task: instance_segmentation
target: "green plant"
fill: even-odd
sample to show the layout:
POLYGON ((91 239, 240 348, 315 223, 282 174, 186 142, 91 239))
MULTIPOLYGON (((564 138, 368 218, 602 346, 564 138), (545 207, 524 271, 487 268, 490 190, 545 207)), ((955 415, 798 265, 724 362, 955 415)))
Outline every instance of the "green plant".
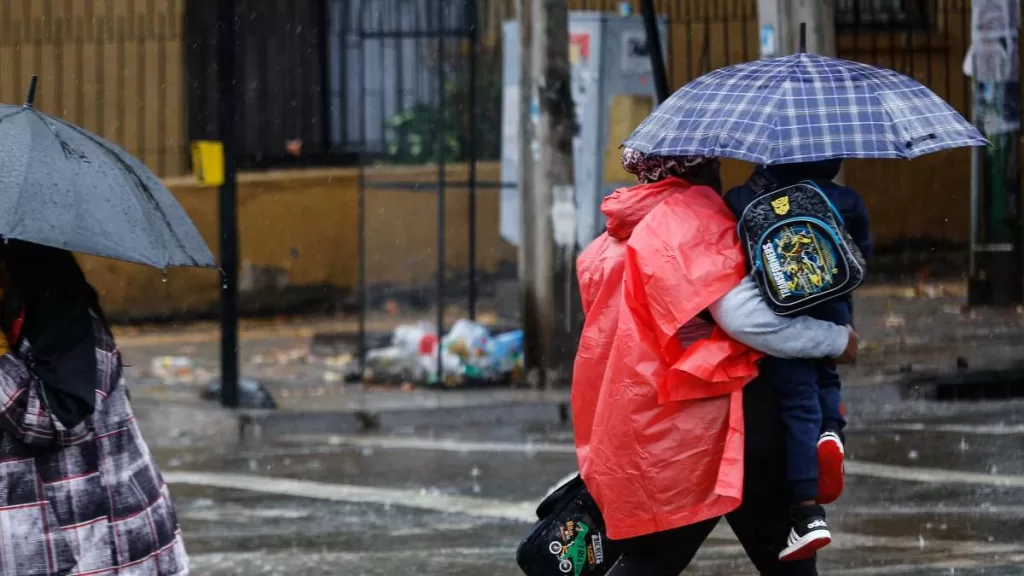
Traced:
POLYGON ((451 122, 450 106, 434 106, 418 104, 391 118, 388 123, 388 159, 395 164, 423 164, 436 162, 442 159, 446 162, 457 162, 461 155, 461 146, 451 122), (442 113, 445 117, 441 142, 442 150, 442 158, 438 153, 438 133, 442 131, 441 118, 442 113))
POLYGON ((500 46, 489 44, 479 47, 477 57, 475 106, 470 106, 469 66, 465 55, 458 55, 444 65, 450 72, 445 83, 445 97, 440 106, 429 104, 416 104, 388 120, 388 161, 397 164, 419 164, 432 163, 442 160, 447 163, 468 161, 472 149, 477 160, 495 160, 500 158, 502 63, 500 46), (438 154, 438 132, 442 132, 442 156, 438 154), (475 138, 471 138, 470 129, 475 115, 475 138))

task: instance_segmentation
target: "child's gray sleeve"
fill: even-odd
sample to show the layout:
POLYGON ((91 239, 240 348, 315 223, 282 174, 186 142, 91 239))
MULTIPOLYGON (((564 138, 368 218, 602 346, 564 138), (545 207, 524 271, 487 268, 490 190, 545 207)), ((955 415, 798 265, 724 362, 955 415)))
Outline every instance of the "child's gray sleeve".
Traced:
POLYGON ((765 303, 755 282, 750 276, 746 276, 740 284, 710 306, 710 312, 718 325, 733 339, 770 356, 781 358, 806 358, 810 359, 835 358, 842 354, 849 342, 849 335, 846 327, 804 316, 789 318, 776 315, 765 303))

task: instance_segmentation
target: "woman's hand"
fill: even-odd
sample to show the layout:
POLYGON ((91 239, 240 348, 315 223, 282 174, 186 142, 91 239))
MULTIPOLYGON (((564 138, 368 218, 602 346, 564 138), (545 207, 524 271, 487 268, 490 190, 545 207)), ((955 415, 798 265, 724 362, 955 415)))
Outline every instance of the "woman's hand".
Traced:
POLYGON ((859 336, 853 328, 854 327, 848 325, 846 326, 848 333, 849 339, 846 347, 842 354, 835 359, 836 364, 845 364, 852 363, 856 361, 859 345, 859 336))

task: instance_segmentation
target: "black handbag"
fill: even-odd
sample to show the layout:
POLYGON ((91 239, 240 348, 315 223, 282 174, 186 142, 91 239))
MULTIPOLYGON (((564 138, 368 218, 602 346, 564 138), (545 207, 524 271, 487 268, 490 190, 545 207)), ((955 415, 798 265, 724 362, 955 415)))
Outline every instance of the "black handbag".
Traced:
POLYGON ((603 519, 596 503, 578 474, 543 500, 537 509, 538 522, 534 524, 529 534, 519 545, 516 556, 518 564, 527 576, 603 576, 621 555, 621 544, 607 539, 603 519))

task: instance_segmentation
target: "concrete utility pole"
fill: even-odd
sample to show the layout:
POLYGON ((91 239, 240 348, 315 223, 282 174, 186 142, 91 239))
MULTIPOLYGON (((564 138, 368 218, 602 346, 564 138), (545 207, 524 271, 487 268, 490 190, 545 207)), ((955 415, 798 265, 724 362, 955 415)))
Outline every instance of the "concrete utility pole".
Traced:
POLYGON ((835 14, 835 0, 758 0, 758 13, 759 19, 762 57, 777 57, 797 53, 800 48, 800 24, 806 24, 806 52, 827 56, 836 56, 835 14))
POLYGON ((551 352, 552 323, 554 315, 552 286, 550 277, 551 259, 548 254, 551 235, 550 228, 543 230, 546 219, 535 215, 544 211, 535 193, 534 178, 537 167, 534 110, 536 87, 533 57, 533 0, 517 0, 520 45, 518 174, 517 179, 519 185, 521 238, 518 263, 521 295, 521 306, 524 335, 524 357, 526 381, 533 388, 545 386, 551 352), (543 236, 548 242, 538 241, 538 236, 543 236))
MULTIPOLYGON (((761 35, 761 57, 775 57, 793 54, 801 50, 800 42, 801 24, 806 29, 804 51, 811 54, 833 57, 837 56, 835 13, 835 0, 758 0, 758 11, 761 35)), ((842 183, 843 171, 841 170, 835 181, 842 183)))
POLYGON ((571 298, 573 277, 572 261, 575 256, 575 223, 571 227, 573 240, 567 242, 565 220, 574 218, 572 143, 576 130, 570 82, 568 24, 568 8, 565 0, 518 0, 517 5, 521 47, 518 176, 521 204, 520 270, 527 382, 533 387, 547 387, 551 385, 560 354, 556 354, 557 305, 556 286, 568 287, 566 299, 571 298), (556 247, 556 223, 559 227, 558 238, 563 257, 559 259, 556 247))
POLYGON ((790 9, 788 30, 790 34, 789 45, 790 49, 788 53, 796 53, 799 49, 801 23, 806 25, 806 53, 836 57, 835 4, 834 0, 792 0, 792 3, 782 2, 788 4, 790 9))
POLYGON ((576 287, 575 262, 577 254, 576 229, 576 199, 574 181, 573 142, 578 130, 571 83, 568 0, 534 0, 534 29, 532 34, 534 73, 537 83, 539 161, 534 172, 535 213, 537 222, 542 223, 535 238, 538 253, 543 255, 538 262, 549 270, 546 281, 551 293, 550 299, 538 300, 538 307, 552 311, 547 329, 551 329, 545 386, 564 381, 570 374, 577 344, 576 324, 581 313, 576 287))

